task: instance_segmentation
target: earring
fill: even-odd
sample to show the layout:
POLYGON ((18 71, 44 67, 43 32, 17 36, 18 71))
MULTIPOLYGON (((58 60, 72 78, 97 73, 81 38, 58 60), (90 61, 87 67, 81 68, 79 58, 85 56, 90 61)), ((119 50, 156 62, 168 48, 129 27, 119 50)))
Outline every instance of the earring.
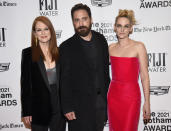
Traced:
POLYGON ((37 47, 38 42, 37 37, 35 41, 36 47, 37 47))

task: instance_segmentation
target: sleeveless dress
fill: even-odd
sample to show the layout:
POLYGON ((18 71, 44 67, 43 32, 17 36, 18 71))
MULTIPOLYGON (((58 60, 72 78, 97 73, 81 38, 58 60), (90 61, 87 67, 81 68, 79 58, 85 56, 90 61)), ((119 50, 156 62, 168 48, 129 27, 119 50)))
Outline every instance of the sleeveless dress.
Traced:
POLYGON ((137 57, 122 57, 110 56, 112 73, 112 81, 111 81, 108 93, 108 110, 109 126, 109 130, 112 131, 137 131, 138 129, 139 117, 140 113, 141 97, 140 90, 138 82, 139 74, 139 61, 137 57))

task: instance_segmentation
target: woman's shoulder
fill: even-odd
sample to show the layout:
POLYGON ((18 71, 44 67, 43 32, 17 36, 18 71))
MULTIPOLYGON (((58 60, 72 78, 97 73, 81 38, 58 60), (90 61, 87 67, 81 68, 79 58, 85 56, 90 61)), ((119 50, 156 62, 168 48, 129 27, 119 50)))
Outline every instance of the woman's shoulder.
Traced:
POLYGON ((146 47, 145 46, 143 42, 139 41, 132 40, 133 45, 138 49, 142 49, 146 47))
POLYGON ((109 44, 108 48, 110 49, 114 48, 117 44, 118 43, 112 43, 110 44, 109 44))
POLYGON ((22 57, 25 57, 23 58, 28 57, 30 58, 32 55, 32 48, 30 47, 26 47, 28 48, 24 48, 22 51, 22 57))
POLYGON ((26 53, 31 53, 31 49, 32 51, 31 47, 26 47, 28 48, 24 48, 22 51, 22 52, 28 54, 26 53))

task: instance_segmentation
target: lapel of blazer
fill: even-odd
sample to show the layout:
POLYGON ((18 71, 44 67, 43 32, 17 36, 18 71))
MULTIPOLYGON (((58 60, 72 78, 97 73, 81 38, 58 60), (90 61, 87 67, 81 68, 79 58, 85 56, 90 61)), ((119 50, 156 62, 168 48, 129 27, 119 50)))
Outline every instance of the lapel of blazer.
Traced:
POLYGON ((60 69, 59 65, 60 66, 58 63, 58 62, 56 62, 56 71, 57 81, 56 79, 57 91, 59 88, 59 79, 60 75, 59 77, 60 69))
POLYGON ((40 56, 40 61, 39 59, 38 63, 40 70, 41 73, 45 83, 49 91, 51 92, 51 90, 48 80, 46 72, 45 66, 43 62, 43 60, 40 56))

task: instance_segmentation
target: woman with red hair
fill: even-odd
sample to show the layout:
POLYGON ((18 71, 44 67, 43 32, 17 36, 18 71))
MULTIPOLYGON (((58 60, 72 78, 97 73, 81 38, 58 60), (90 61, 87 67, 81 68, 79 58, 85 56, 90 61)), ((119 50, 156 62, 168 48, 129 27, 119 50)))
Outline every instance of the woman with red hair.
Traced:
POLYGON ((21 71, 21 96, 22 114, 22 118, 25 124, 31 126, 32 131, 48 131, 49 128, 52 131, 65 131, 65 119, 61 112, 59 92, 59 57, 59 53, 56 41, 56 36, 55 31, 52 24, 48 18, 44 16, 38 16, 34 21, 32 26, 31 41, 31 47, 22 50, 21 71))

